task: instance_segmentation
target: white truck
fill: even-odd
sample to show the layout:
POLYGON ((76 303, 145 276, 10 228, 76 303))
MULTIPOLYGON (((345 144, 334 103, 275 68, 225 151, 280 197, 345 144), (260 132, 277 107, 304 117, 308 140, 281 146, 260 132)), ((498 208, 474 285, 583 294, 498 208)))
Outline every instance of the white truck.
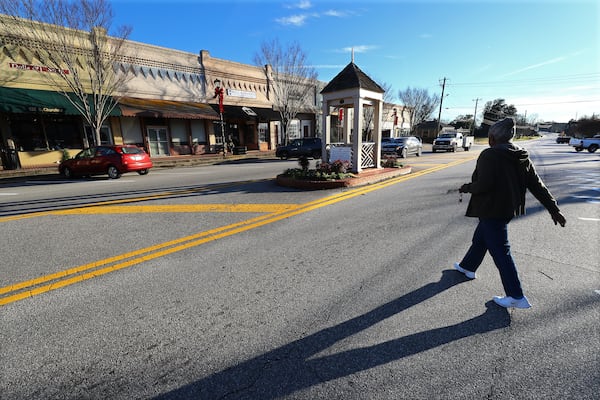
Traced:
POLYGON ((432 152, 441 151, 448 151, 455 152, 457 148, 461 147, 467 152, 473 144, 474 140, 474 136, 469 136, 468 133, 455 130, 442 130, 438 137, 434 141, 432 147, 432 152))
POLYGON ((569 141, 569 145, 575 148, 577 152, 583 151, 586 148, 588 152, 593 153, 600 147, 600 134, 597 134, 590 138, 580 138, 572 137, 569 141))

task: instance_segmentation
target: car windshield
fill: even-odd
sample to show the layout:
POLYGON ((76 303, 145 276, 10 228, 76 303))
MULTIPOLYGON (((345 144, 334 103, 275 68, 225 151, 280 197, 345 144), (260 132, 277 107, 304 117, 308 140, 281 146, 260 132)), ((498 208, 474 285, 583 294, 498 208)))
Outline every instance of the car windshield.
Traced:
POLYGON ((123 147, 122 146, 121 151, 123 154, 140 154, 144 151, 143 150, 137 147, 123 147))
POLYGON ((290 146, 297 147, 301 146, 302 144, 302 140, 300 139, 296 139, 290 142, 290 146))
POLYGON ((438 136, 441 138, 452 138, 456 136, 456 134, 450 133, 445 133, 438 136))

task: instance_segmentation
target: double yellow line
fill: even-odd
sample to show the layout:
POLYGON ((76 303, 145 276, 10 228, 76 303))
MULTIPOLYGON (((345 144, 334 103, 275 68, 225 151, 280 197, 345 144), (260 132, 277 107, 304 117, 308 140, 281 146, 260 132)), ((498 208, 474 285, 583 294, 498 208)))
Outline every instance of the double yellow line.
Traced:
MULTIPOLYGON (((0 288, 0 306, 4 305, 87 280, 187 249, 243 232, 303 213, 348 199, 446 168, 463 163, 471 159, 462 159, 453 162, 369 185, 337 193, 333 195, 303 204, 232 205, 209 205, 189 206, 199 211, 226 212, 264 212, 269 209, 268 214, 180 238, 97 261, 0 288)), ((118 207, 107 205, 103 206, 85 207, 40 213, 35 216, 53 214, 81 214, 84 210, 91 213, 106 212, 134 212, 141 207, 146 209, 146 212, 181 212, 181 206, 157 206, 142 206, 118 207)))

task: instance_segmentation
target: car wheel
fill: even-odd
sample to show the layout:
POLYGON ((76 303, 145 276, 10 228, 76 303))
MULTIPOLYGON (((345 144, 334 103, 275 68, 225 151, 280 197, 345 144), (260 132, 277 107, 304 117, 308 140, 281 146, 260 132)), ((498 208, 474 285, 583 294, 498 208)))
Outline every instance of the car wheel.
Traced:
POLYGON ((451 152, 456 152, 457 147, 456 144, 454 144, 451 150, 451 152))
POLYGON ((578 147, 575 147, 575 149, 577 152, 581 152, 583 149, 584 148, 580 146, 576 146, 578 147))
POLYGON ((314 151, 312 154, 312 158, 315 159, 320 159, 321 157, 321 151, 314 151))
POLYGON ((595 144, 591 144, 588 148, 588 152, 593 153, 597 150, 599 146, 595 144))
POLYGON ((280 159, 287 159, 285 160, 289 159, 289 153, 286 151, 285 151, 281 153, 280 159))
POLYGON ((71 172, 70 168, 67 167, 63 169, 62 174, 65 178, 71 178, 73 177, 72 170, 71 172))
POLYGON ((422 155, 422 148, 419 147, 416 153, 416 156, 419 157, 422 155))
POLYGON ((120 178, 121 174, 117 168, 114 166, 112 165, 108 167, 107 172, 108 175, 110 179, 116 179, 120 178))
POLYGON ((403 148, 400 155, 401 158, 406 158, 408 153, 407 150, 407 148, 403 148))
POLYGON ((148 169, 145 169, 137 171, 139 175, 144 175, 148 174, 149 170, 148 169))

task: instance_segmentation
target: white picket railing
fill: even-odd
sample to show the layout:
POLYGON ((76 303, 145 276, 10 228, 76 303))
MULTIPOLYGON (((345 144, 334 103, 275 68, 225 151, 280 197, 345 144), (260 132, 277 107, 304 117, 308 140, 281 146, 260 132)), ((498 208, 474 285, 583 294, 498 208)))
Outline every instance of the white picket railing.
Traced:
MULTIPOLYGON (((338 143, 331 143, 330 145, 329 162, 340 160, 348 161, 352 168, 353 151, 352 144, 338 143)), ((375 143, 371 142, 363 142, 361 149, 361 168, 368 168, 375 167, 376 154, 375 153, 375 143)))

